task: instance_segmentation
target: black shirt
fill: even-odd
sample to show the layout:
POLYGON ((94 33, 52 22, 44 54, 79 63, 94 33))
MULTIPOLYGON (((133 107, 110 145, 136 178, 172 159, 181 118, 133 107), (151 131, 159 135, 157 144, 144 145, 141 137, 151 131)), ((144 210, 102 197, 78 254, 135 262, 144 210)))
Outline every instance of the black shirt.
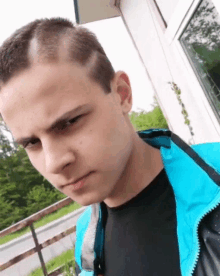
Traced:
POLYGON ((167 276, 180 276, 180 262, 177 238, 176 217, 176 210, 174 194, 164 168, 150 184, 135 197, 119 207, 109 208, 103 201, 101 204, 106 213, 107 217, 105 228, 104 258, 105 276, 167 276))

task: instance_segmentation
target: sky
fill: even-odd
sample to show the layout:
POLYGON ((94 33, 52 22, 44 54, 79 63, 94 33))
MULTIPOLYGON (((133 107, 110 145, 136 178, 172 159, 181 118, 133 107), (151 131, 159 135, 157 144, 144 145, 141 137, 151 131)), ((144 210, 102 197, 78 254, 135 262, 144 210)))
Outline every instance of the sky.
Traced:
MULTIPOLYGON (((133 106, 131 111, 151 111, 153 108, 154 98, 153 100, 154 92, 144 67, 122 20, 120 17, 117 17, 85 24, 82 25, 94 32, 102 45, 114 68, 117 71, 121 70, 126 72, 129 76, 132 89, 133 101, 133 106)), ((63 17, 69 19, 75 24, 75 16, 73 0, 18 0, 8 0, 6 1, 0 1, 0 26, 2 26, 0 32, 0 45, 16 30, 28 23, 36 19, 55 17, 63 17)))

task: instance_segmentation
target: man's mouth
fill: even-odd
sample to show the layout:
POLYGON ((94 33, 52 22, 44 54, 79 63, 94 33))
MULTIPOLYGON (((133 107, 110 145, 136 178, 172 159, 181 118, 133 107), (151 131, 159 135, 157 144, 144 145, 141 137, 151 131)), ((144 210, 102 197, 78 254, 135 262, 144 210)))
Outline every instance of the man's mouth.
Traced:
POLYGON ((80 178, 79 178, 74 182, 67 183, 66 185, 62 186, 62 188, 64 188, 70 186, 72 186, 70 187, 74 190, 76 190, 84 186, 85 182, 86 181, 88 176, 92 173, 94 172, 91 172, 87 174, 80 178))

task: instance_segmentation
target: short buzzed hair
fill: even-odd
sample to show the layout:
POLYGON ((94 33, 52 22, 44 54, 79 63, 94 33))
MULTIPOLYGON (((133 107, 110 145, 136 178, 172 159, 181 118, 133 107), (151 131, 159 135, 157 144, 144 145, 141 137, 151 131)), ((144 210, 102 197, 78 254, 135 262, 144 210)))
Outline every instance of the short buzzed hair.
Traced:
POLYGON ((43 63, 55 63, 63 59, 69 62, 83 66, 88 66, 89 70, 89 77, 100 85, 104 90, 106 94, 111 92, 111 88, 110 84, 115 75, 115 72, 112 65, 97 38, 94 33, 85 28, 77 25, 75 27, 72 22, 67 19, 58 17, 54 18, 38 19, 31 22, 17 30, 6 40, 5 40, 0 48, 0 82, 3 86, 14 76, 22 71, 31 67, 34 62, 43 63), (31 49, 35 47, 34 56, 31 52, 31 49), (64 54, 61 55, 61 49, 64 49, 64 54))

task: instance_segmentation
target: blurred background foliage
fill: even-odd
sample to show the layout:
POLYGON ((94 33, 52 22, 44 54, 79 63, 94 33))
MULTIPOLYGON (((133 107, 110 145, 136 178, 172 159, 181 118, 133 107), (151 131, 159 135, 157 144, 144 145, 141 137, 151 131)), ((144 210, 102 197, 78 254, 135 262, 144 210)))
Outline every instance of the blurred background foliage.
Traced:
POLYGON ((143 111, 145 110, 138 112, 132 112, 129 115, 131 122, 134 127, 136 131, 147 130, 145 129, 156 128, 160 128, 169 129, 169 127, 166 120, 158 103, 156 99, 156 97, 154 97, 154 103, 152 104, 153 110, 149 112, 143 111))

